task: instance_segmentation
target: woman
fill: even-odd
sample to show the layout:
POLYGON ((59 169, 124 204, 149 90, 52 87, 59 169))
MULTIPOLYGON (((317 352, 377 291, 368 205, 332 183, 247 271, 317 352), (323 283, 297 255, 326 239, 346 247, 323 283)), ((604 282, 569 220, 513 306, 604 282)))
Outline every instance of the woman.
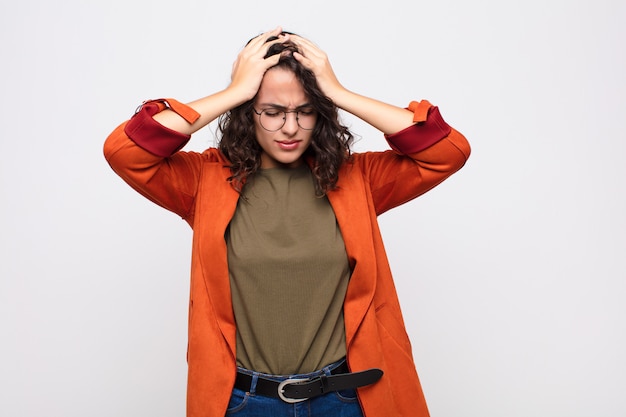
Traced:
POLYGON ((231 85, 221 91, 186 105, 171 99, 150 101, 111 134, 105 144, 105 156, 114 170, 131 186, 151 200, 181 216, 193 229, 188 361, 189 369, 187 415, 191 417, 254 416, 428 416, 377 222, 376 215, 423 194, 462 167, 471 152, 466 139, 444 122, 437 108, 424 101, 411 103, 408 109, 392 106, 351 92, 338 83, 325 53, 308 40, 277 28, 250 40, 233 65, 231 85), (393 151, 350 154, 351 134, 338 120, 337 108, 348 111, 383 132, 393 151), (180 151, 191 135, 220 116, 220 146, 200 153, 180 151))

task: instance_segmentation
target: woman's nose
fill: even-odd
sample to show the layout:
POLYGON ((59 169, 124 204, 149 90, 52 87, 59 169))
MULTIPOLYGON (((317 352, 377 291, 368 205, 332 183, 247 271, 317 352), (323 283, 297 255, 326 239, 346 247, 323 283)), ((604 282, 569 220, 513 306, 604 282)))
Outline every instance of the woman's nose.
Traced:
POLYGON ((292 134, 296 132, 299 128, 299 126, 297 118, 297 113, 295 112, 286 112, 285 115, 286 119, 282 129, 285 133, 290 133, 292 134))

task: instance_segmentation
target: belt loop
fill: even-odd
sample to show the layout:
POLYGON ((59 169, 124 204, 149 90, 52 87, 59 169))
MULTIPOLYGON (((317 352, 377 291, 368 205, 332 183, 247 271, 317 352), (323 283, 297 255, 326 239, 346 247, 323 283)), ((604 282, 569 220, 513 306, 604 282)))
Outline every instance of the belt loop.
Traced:
POLYGON ((329 386, 328 377, 325 375, 321 375, 320 378, 321 385, 321 389, 322 393, 326 393, 330 391, 329 386))
POLYGON ((249 393, 253 395, 256 393, 256 388, 259 376, 258 373, 254 372, 252 375, 252 380, 249 393))

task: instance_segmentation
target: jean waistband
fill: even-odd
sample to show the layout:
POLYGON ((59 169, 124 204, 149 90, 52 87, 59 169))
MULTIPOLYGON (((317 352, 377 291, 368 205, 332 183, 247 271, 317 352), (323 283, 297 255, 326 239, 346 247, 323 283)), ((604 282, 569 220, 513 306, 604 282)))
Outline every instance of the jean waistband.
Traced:
POLYGON ((345 357, 337 361, 327 365, 321 369, 308 373, 299 374, 277 375, 269 374, 246 369, 247 368, 237 367, 237 372, 251 376, 255 379, 260 378, 259 377, 280 382, 289 379, 297 378, 310 379, 324 375, 331 375, 332 371, 342 366, 346 361, 345 357))
POLYGON ((257 395, 278 398, 288 403, 296 403, 335 391, 354 389, 375 383, 382 377, 383 371, 377 368, 373 368, 357 372, 350 372, 344 359, 324 367, 320 370, 309 373, 288 375, 271 375, 239 368, 235 382, 234 388, 248 392, 253 395, 257 395))

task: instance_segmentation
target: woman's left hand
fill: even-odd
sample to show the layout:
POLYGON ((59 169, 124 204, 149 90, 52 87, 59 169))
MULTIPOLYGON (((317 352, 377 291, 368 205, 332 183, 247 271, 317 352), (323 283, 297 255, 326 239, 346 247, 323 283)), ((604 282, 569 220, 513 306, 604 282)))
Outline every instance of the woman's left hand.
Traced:
POLYGON ((316 78, 318 84, 324 94, 332 100, 343 90, 345 90, 338 80, 333 70, 326 53, 309 40, 295 35, 291 35, 291 41, 297 45, 302 53, 294 52, 293 57, 308 69, 312 71, 316 78))
POLYGON ((377 100, 351 92, 342 86, 335 75, 326 53, 321 50, 312 42, 304 38, 292 34, 290 38, 297 46, 302 53, 294 52, 293 57, 315 75, 318 84, 324 94, 333 101, 336 106, 356 116, 386 134, 395 133, 413 124, 413 113, 405 109, 387 104, 377 100))

